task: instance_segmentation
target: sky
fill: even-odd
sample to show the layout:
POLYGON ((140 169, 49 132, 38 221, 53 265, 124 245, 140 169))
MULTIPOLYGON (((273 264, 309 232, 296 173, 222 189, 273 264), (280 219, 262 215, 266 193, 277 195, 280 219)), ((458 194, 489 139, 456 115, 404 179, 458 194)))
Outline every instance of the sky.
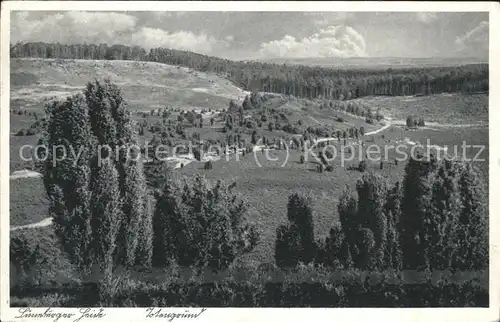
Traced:
POLYGON ((161 47, 185 50, 232 59, 304 58, 333 57, 488 57, 488 38, 489 30, 488 13, 474 12, 234 12, 142 11, 115 12, 67 11, 52 12, 32 11, 13 11, 11 17, 11 43, 43 41, 69 44, 84 43, 97 43, 138 45, 147 49, 161 47))

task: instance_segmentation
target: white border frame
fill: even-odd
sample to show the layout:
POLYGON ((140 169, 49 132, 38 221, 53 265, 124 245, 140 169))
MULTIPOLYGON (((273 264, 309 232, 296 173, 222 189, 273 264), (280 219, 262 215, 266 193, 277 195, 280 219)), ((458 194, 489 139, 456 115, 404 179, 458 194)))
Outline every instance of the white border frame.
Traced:
MULTIPOLYGON (((496 89, 500 88, 500 40, 498 36, 500 21, 500 4, 493 2, 348 2, 256 2, 223 2, 199 1, 195 2, 109 1, 6 1, 1 3, 1 64, 0 155, 0 209, 1 215, 0 252, 1 256, 0 269, 1 275, 0 290, 1 320, 12 321, 18 314, 18 308, 9 308, 9 147, 10 59, 9 55, 10 35, 10 12, 14 10, 41 11, 208 11, 298 11, 403 12, 419 11, 424 12, 489 12, 489 60, 490 66, 489 120, 490 164, 489 170, 490 248, 490 308, 430 308, 416 309, 396 308, 392 309, 382 308, 319 308, 315 309, 303 308, 210 308, 201 315, 199 319, 214 321, 247 321, 252 320, 301 321, 309 319, 331 321, 360 321, 368 318, 372 321, 498 321, 500 313, 499 281, 500 271, 499 255, 500 223, 499 219, 500 205, 495 197, 500 195, 499 182, 492 179, 500 176, 500 146, 492 139, 500 134, 500 92, 496 89)), ((146 319, 146 308, 105 308, 106 317, 101 320, 138 321, 146 319)), ((71 308, 51 308, 56 312, 65 312, 78 314, 79 309, 71 308)), ((186 308, 168 309, 169 312, 184 313, 186 308)), ((32 309, 38 313, 44 312, 42 308, 32 309)), ((71 319, 60 319, 57 321, 75 321, 71 319)), ((191 312, 197 313, 198 309, 191 312)))

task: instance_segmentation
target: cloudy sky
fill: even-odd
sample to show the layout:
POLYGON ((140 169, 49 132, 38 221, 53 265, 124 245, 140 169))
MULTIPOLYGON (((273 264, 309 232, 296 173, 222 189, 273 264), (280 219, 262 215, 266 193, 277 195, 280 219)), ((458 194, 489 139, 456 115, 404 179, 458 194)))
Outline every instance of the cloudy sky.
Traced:
POLYGON ((11 42, 21 41, 25 42, 36 41, 68 43, 99 43, 137 45, 147 48, 166 47, 237 59, 328 57, 448 57, 466 56, 471 57, 488 57, 488 13, 465 13, 401 12, 397 13, 375 12, 215 12, 83 12, 68 11, 58 12, 16 11, 11 14, 11 42))

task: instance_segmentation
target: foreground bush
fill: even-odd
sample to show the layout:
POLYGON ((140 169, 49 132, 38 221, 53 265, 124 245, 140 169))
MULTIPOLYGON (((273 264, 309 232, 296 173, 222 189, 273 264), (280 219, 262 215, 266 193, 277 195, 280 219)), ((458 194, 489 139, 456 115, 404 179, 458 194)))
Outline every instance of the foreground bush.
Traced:
POLYGON ((196 176, 193 182, 169 180, 165 185, 163 190, 157 197, 156 209, 153 219, 154 223, 153 260, 155 266, 166 267, 172 260, 184 266, 207 267, 214 270, 219 270, 227 267, 240 255, 253 249, 258 242, 258 236, 255 226, 245 221, 247 206, 232 190, 233 185, 228 185, 220 181, 214 183, 208 182, 200 176, 196 176))
POLYGON ((80 285, 65 285, 59 288, 12 289, 11 294, 16 301, 12 301, 12 306, 32 305, 45 307, 57 304, 64 306, 73 306, 162 307, 182 306, 187 307, 488 307, 489 303, 488 290, 482 287, 479 281, 471 280, 460 283, 453 283, 444 279, 432 282, 429 275, 427 280, 415 284, 396 279, 390 280, 391 274, 368 275, 352 271, 334 272, 304 266, 275 278, 267 272, 259 273, 249 268, 237 274, 232 274, 218 280, 195 277, 181 278, 174 271, 164 272, 167 280, 162 282, 155 281, 145 282, 127 278, 116 284, 116 291, 113 297, 104 301, 94 295, 98 287, 94 282, 80 285), (332 273, 343 274, 344 278, 331 279, 332 273))
POLYGON ((19 230, 10 232, 10 286, 16 288, 31 288, 46 284, 54 280, 68 282, 74 279, 74 271, 72 266, 62 252, 53 231, 51 227, 47 227, 34 230, 19 230))
POLYGON ((275 248, 275 256, 276 264, 281 267, 294 267, 300 262, 305 263, 309 263, 314 259, 316 252, 316 244, 314 236, 313 210, 311 204, 311 197, 307 195, 303 195, 295 193, 288 197, 287 214, 288 224, 278 227, 275 248))

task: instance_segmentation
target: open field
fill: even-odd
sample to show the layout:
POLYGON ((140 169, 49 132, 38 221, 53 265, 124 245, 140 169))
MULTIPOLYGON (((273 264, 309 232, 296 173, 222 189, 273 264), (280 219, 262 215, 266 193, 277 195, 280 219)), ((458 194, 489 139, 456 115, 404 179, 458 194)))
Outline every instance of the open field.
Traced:
POLYGON ((450 94, 446 93, 426 96, 388 96, 366 97, 353 100, 355 102, 359 101, 373 109, 377 108, 381 108, 383 114, 391 117, 396 120, 406 120, 406 116, 413 115, 424 117, 426 124, 430 125, 438 123, 444 125, 449 124, 453 125, 474 124, 488 125, 488 95, 484 94, 450 94))
POLYGON ((43 106, 43 102, 54 96, 60 98, 81 92, 86 83, 94 79, 108 78, 119 86, 132 110, 150 110, 164 107, 168 105, 177 108, 189 109, 202 107, 215 109, 226 107, 229 99, 242 99, 247 93, 241 90, 226 80, 215 75, 191 70, 187 68, 149 62, 119 61, 64 60, 12 59, 11 64, 11 108, 25 107, 29 110, 36 110, 43 106))

